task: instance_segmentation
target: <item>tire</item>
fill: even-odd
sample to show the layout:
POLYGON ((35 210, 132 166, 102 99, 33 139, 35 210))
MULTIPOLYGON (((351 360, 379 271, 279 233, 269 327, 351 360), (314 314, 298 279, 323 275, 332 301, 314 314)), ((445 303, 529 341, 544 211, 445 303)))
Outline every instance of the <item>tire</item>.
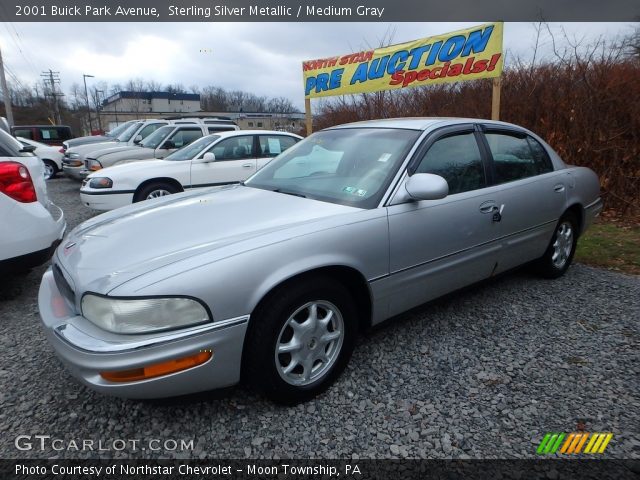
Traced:
POLYGON ((546 278, 557 278, 563 275, 570 266, 575 253, 578 236, 578 221, 574 213, 566 212, 559 220, 553 236, 549 245, 543 256, 536 262, 535 266, 538 274, 546 278))
POLYGON ((153 198, 157 198, 179 192, 180 190, 173 185, 169 183, 163 182, 154 182, 145 186, 137 191, 134 198, 134 203, 146 200, 153 198))
POLYGON ((57 166, 53 161, 49 160, 43 160, 45 171, 44 177, 46 181, 47 180, 54 178, 55 178, 58 172, 57 166))
POLYGON ((357 321, 357 315, 353 299, 345 288, 334 280, 327 277, 313 277, 295 283, 291 282, 273 292, 253 313, 243 352, 243 380, 251 387, 277 403, 292 405, 309 400, 326 390, 345 368, 353 351, 357 321), (276 354, 277 350, 289 350, 292 345, 299 344, 298 348, 276 354), (326 325, 322 323, 331 312, 326 325), (312 320, 314 310, 316 321, 312 320))

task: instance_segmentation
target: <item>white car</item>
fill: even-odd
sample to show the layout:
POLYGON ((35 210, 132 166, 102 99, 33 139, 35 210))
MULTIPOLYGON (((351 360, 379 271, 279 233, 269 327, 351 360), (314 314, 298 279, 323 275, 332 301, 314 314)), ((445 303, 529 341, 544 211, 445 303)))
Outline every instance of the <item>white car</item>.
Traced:
POLYGON ((84 180, 80 193, 81 200, 84 205, 97 210, 110 210, 140 201, 180 192, 189 189, 223 185, 240 182, 246 179, 269 162, 273 158, 299 141, 302 137, 286 132, 257 130, 221 132, 204 137, 190 144, 161 160, 128 163, 102 169, 91 174, 84 180))
POLYGON ((64 155, 64 150, 60 147, 54 147, 29 139, 22 137, 16 137, 20 143, 26 146, 30 146, 35 147, 34 153, 41 159, 44 164, 44 178, 47 180, 56 176, 63 169, 62 162, 64 155))
POLYGON ((66 227, 64 215, 61 209, 49 201, 44 176, 44 163, 30 151, 26 151, 21 143, 3 130, 0 130, 0 223, 2 230, 0 237, 0 275, 12 271, 24 270, 43 263, 47 261, 62 238, 66 227))

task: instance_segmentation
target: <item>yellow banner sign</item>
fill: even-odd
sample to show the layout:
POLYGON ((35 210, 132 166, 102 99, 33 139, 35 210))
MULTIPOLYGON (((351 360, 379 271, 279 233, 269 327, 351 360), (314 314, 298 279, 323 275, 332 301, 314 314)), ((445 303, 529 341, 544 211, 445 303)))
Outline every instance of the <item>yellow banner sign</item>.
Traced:
POLYGON ((425 38, 391 46, 339 56, 303 62, 303 75, 305 88, 305 98, 309 98, 369 92, 475 79, 497 77, 501 74, 503 67, 502 41, 503 35, 503 24, 499 22, 483 25, 442 35, 425 38))

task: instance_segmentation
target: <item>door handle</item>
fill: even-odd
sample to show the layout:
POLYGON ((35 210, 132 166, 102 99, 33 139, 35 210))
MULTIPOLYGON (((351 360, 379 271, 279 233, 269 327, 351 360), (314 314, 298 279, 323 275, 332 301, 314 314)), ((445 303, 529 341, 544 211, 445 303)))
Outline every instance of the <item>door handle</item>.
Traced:
POLYGON ((492 213, 498 209, 497 205, 494 202, 490 201, 484 203, 480 205, 479 209, 481 213, 486 214, 492 213))
POLYGON ((564 184, 558 184, 554 186, 554 191, 557 192, 562 192, 566 189, 565 188, 564 184))
POLYGON ((252 168, 253 166, 253 164, 247 163, 248 164, 243 164, 242 167, 245 168, 252 168))

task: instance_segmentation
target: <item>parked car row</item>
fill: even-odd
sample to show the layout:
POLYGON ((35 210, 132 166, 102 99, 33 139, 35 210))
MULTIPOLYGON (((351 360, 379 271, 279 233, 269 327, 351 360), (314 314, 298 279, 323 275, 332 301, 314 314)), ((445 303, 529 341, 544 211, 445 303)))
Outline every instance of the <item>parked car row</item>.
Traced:
MULTIPOLYGON (((162 136, 154 137, 163 143, 167 154, 196 139, 214 132, 239 129, 236 124, 226 118, 178 118, 167 120, 129 121, 104 135, 70 139, 71 133, 69 127, 52 125, 20 126, 10 127, 5 118, 0 118, 0 217, 5 233, 0 244, 0 274, 25 270, 45 262, 50 258, 56 245, 62 238, 66 225, 63 212, 48 199, 45 181, 54 177, 66 169, 70 176, 74 175, 73 166, 69 166, 69 155, 74 149, 89 152, 111 149, 110 153, 126 151, 127 147, 137 155, 129 155, 129 161, 153 158, 153 149, 135 146, 161 127, 169 127, 162 136), (43 143, 34 139, 48 142, 43 143)), ((194 187, 186 184, 184 188, 194 187)))
POLYGON ((239 126, 229 120, 205 119, 194 119, 162 120, 155 119, 133 122, 115 138, 104 142, 81 145, 67 148, 63 162, 67 176, 81 181, 89 172, 102 168, 132 161, 159 158, 163 158, 177 149, 190 143, 197 138, 219 131, 238 130, 239 126))
MULTIPOLYGON (((590 169, 566 165, 553 149, 534 133, 507 123, 469 119, 416 118, 362 122, 325 129, 304 139, 280 132, 242 131, 209 133, 187 125, 203 137, 161 160, 142 161, 100 169, 88 175, 82 186, 82 201, 95 208, 121 207, 76 226, 57 250, 40 286, 39 310, 48 340, 71 374, 89 387, 107 394, 135 398, 167 397, 228 386, 243 380, 277 402, 292 403, 306 400, 328 388, 348 363, 357 333, 434 298, 531 261, 541 275, 552 279, 565 273, 571 263, 578 238, 602 208, 597 177, 590 169), (194 191, 188 189, 245 177, 255 171, 245 182, 194 191)), ((156 151, 183 127, 171 124, 159 128, 136 148, 156 151)), ((89 158, 100 161, 112 153, 89 158)))
MULTIPOLYGON (((204 136, 160 160, 138 161, 127 160, 124 164, 104 169, 99 165, 94 165, 99 169, 84 179, 80 193, 82 203, 92 208, 100 210, 109 210, 135 202, 180 192, 185 190, 237 183, 246 179, 264 166, 273 158, 297 143, 302 137, 290 133, 271 131, 243 131, 239 130, 218 133, 204 136)), ((168 126, 160 128, 144 142, 142 152, 133 152, 140 155, 144 150, 144 145, 158 144, 160 136, 176 138, 179 132, 201 133, 197 128, 184 126, 174 127, 168 126), (167 128, 167 133, 161 131, 167 128)), ((93 159, 89 159, 89 168, 94 168, 93 159)))

